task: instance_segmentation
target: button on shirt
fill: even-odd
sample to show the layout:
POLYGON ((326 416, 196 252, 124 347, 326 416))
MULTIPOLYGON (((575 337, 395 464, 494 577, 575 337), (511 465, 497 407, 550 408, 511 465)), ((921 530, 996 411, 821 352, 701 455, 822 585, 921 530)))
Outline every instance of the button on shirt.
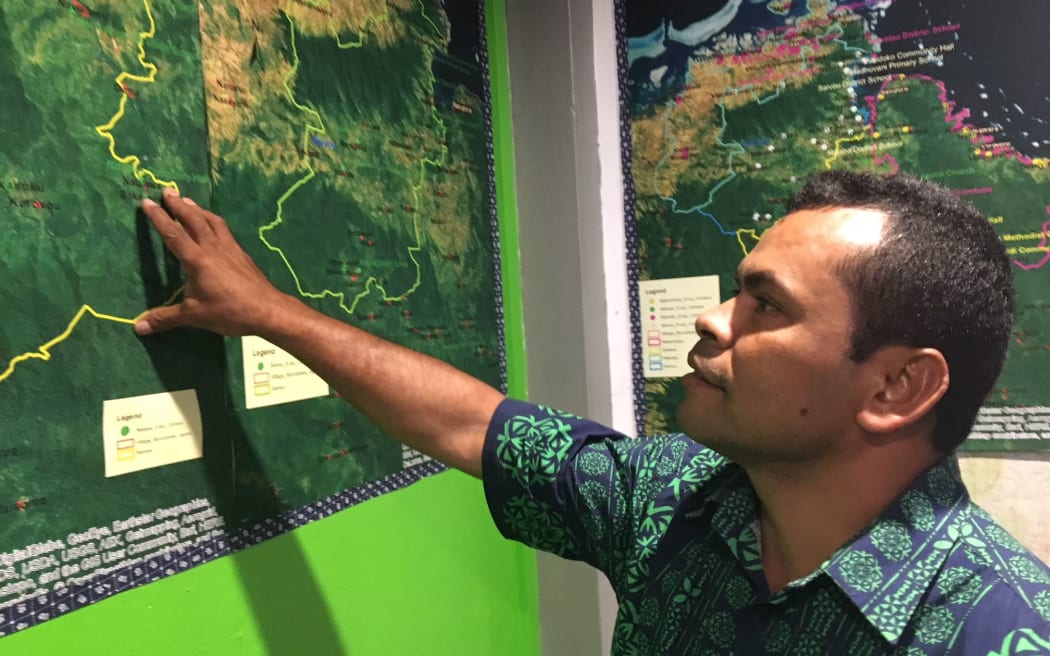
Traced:
POLYGON ((492 516, 503 535, 534 547, 594 565, 607 575, 618 597, 619 611, 613 641, 613 655, 787 654, 796 655, 977 655, 1050 654, 1050 571, 970 500, 952 455, 922 475, 871 524, 811 574, 770 595, 761 566, 757 497, 743 469, 683 435, 640 439, 627 437, 606 427, 549 408, 508 400, 495 413, 486 438, 483 460, 484 486, 492 516))

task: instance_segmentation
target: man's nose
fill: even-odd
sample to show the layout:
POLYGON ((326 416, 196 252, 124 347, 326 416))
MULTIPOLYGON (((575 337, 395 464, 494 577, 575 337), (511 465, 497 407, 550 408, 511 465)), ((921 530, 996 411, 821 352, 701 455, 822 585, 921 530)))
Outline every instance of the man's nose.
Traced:
POLYGON ((702 342, 712 343, 721 348, 727 348, 731 346, 733 337, 732 322, 732 314, 735 298, 731 298, 717 306, 704 312, 697 317, 695 323, 695 329, 702 342))

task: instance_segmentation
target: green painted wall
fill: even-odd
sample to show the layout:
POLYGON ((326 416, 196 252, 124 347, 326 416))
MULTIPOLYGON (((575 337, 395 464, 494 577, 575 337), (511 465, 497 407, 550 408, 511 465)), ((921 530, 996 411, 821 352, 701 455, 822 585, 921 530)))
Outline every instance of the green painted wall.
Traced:
MULTIPOLYGON (((539 653, 539 620, 535 553, 501 538, 489 518, 480 482, 459 472, 446 472, 355 507, 242 552, 125 593, 0 640, 0 655, 111 655, 115 654, 269 656, 384 655, 535 656, 539 653)), ((501 231, 510 393, 522 398, 527 394, 522 321, 507 53, 503 0, 486 0, 501 231)))
POLYGON ((247 550, 123 594, 0 640, 0 655, 82 655, 147 654, 160 656, 200 654, 289 656, 358 655, 476 655, 535 656, 539 652, 535 554, 499 537, 486 510, 480 482, 456 471, 427 478, 403 490, 373 500, 247 550))

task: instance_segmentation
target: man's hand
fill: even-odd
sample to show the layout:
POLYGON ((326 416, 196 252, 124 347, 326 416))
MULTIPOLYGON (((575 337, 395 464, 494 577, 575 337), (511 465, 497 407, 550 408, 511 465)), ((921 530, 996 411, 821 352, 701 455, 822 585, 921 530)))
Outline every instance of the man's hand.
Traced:
POLYGON ((189 199, 181 198, 171 189, 165 189, 164 201, 167 211, 151 200, 144 200, 141 207, 162 237, 166 245, 181 263, 186 277, 183 302, 169 306, 156 308, 139 317, 134 329, 140 336, 187 326, 203 328, 229 336, 263 333, 277 309, 294 301, 274 288, 234 238, 225 221, 218 216, 201 208, 189 199))
POLYGON ((269 340, 302 361, 389 436, 451 466, 480 477, 483 443, 489 421, 503 397, 499 391, 443 362, 395 344, 320 313, 274 288, 239 245, 222 219, 168 190, 163 196, 167 212, 154 202, 144 201, 142 207, 174 255, 179 259, 187 279, 182 303, 149 311, 137 320, 135 330, 140 336, 184 326, 204 328, 230 336, 253 334, 269 340))

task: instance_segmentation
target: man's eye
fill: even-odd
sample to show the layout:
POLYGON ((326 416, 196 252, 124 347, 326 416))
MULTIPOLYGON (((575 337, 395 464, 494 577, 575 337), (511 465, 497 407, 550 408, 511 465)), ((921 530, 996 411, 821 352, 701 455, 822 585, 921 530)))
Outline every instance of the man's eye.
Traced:
POLYGON ((771 303, 767 298, 760 296, 754 296, 755 304, 755 312, 762 313, 772 310, 777 310, 776 306, 771 303))
MULTIPOLYGON (((754 311, 758 313, 763 313, 770 310, 775 310, 779 308, 764 296, 758 295, 748 292, 747 295, 749 298, 754 300, 755 306, 754 311)), ((741 296, 744 292, 739 286, 729 291, 729 298, 736 298, 741 296)))

